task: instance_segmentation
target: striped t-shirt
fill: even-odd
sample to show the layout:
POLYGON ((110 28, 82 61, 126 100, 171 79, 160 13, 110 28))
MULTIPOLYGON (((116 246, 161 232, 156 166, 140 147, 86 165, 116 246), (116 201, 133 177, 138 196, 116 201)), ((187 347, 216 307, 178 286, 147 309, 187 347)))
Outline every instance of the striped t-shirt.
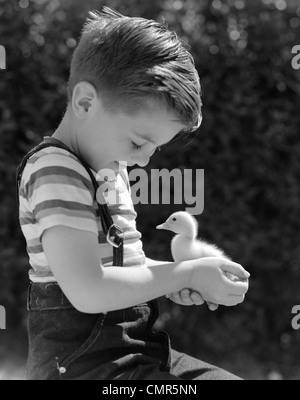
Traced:
MULTIPOLYGON (((20 206, 19 211, 19 218, 22 231, 25 237, 30 266, 29 277, 32 282, 47 282, 56 281, 50 268, 43 250, 41 238, 44 232, 48 229, 55 226, 65 226, 95 233, 98 237, 99 249, 99 262, 105 267, 111 266, 113 262, 113 247, 107 243, 105 235, 103 231, 97 203, 94 199, 94 187, 88 173, 75 156, 63 149, 52 147, 48 147, 39 151, 29 158, 23 172, 19 193, 20 206)), ((145 266, 145 255, 142 248, 141 235, 136 228, 136 213, 131 199, 129 179, 127 169, 119 165, 115 173, 115 179, 107 182, 103 179, 103 175, 92 170, 101 191, 105 183, 108 208, 114 222, 124 230, 124 266, 145 266)))

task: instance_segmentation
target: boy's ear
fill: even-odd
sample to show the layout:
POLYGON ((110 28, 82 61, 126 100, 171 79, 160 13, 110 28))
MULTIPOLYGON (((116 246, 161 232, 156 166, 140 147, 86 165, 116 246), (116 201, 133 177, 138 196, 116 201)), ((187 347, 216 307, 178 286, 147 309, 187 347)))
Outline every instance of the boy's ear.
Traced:
POLYGON ((75 114, 78 118, 82 119, 86 118, 89 113, 94 109, 98 98, 96 89, 92 84, 82 81, 84 82, 80 82, 74 87, 72 99, 72 107, 75 114))

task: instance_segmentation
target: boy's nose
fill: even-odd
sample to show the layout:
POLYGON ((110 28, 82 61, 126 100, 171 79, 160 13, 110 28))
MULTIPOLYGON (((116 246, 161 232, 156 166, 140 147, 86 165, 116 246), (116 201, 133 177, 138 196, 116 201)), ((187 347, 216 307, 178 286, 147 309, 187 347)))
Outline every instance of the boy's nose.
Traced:
POLYGON ((155 150, 149 153, 149 151, 145 151, 144 153, 139 155, 139 157, 137 157, 136 162, 139 166, 144 167, 148 165, 151 157, 154 154, 155 150))

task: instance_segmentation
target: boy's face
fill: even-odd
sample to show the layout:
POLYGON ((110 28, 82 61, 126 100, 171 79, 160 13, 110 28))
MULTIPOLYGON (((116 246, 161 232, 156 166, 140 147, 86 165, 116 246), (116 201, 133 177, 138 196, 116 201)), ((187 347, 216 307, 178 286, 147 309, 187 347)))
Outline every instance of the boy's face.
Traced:
POLYGON ((92 168, 96 171, 114 162, 127 162, 128 166, 132 166, 136 164, 142 167, 146 166, 156 149, 172 140, 185 126, 176 120, 173 115, 157 104, 148 105, 144 110, 134 115, 122 113, 112 113, 105 110, 100 100, 94 110, 85 121, 84 131, 82 136, 84 149, 86 157, 89 161, 92 168))

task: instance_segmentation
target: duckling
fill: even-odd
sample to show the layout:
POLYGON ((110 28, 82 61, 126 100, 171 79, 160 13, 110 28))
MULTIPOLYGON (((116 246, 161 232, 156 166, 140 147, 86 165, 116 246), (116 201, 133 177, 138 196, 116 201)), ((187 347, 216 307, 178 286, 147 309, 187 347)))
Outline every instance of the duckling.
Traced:
MULTIPOLYGON (((225 252, 213 244, 208 243, 200 239, 197 239, 198 231, 198 222, 192 215, 187 212, 180 211, 172 214, 165 223, 157 226, 156 229, 163 229, 172 231, 177 234, 171 241, 171 250, 172 256, 175 262, 178 262, 207 257, 213 257, 224 258, 231 261, 231 260, 225 253, 225 252)), ((240 280, 238 277, 228 272, 225 273, 227 278, 235 282, 240 280)))
POLYGON ((225 253, 214 244, 210 244, 200 239, 197 239, 198 231, 198 222, 192 215, 186 212, 180 211, 172 214, 165 223, 157 226, 156 229, 163 229, 172 231, 177 234, 172 240, 171 245, 171 250, 174 261, 178 262, 206 257, 215 257, 228 258, 225 253))

